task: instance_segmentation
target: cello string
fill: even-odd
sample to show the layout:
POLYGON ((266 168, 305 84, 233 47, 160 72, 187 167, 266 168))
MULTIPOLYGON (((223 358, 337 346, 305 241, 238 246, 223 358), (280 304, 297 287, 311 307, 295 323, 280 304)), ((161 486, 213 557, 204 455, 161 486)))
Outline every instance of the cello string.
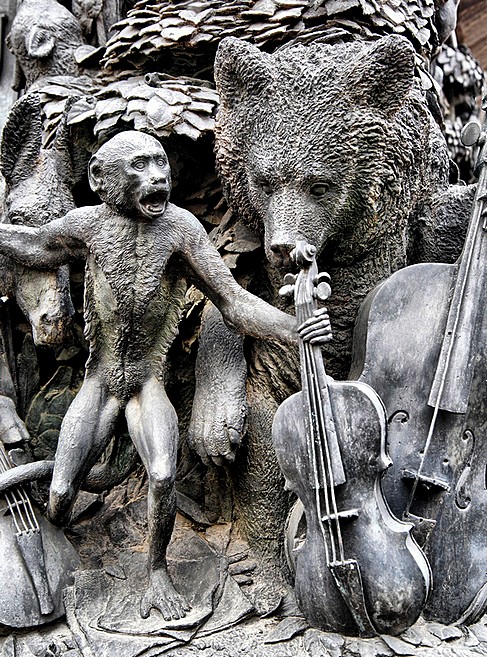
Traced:
MULTIPOLYGON (((449 344, 441 381, 436 400, 433 413, 418 470, 416 474, 404 515, 408 516, 414 499, 426 458, 436 426, 437 418, 439 413, 441 400, 446 382, 446 377, 452 356, 456 333, 460 319, 462 304, 461 302, 457 308, 452 331, 452 338, 449 344)), ((471 221, 474 226, 473 233, 473 237, 470 241, 464 275, 461 283, 460 296, 460 300, 463 301, 464 295, 471 266, 478 229, 479 220, 481 217, 481 211, 477 212, 477 193, 476 191, 475 205, 477 217, 476 221, 471 221)), ((486 169, 484 167, 477 188, 478 190, 484 182, 486 169)))
POLYGON ((20 495, 22 499, 28 522, 30 526, 30 531, 35 531, 40 530, 39 524, 38 524, 31 501, 24 488, 22 485, 17 486, 17 491, 20 495))
MULTIPOLYGON (((20 520, 21 524, 25 527, 25 531, 40 529, 35 516, 29 498, 21 486, 10 488, 10 493, 9 500, 11 496, 13 501, 13 506, 9 507, 12 515, 20 520), (22 510, 24 510, 25 516, 23 515, 22 510), (34 518, 34 522, 32 521, 32 517, 34 518)), ((12 468, 7 453, 3 444, 1 444, 0 453, 0 464, 4 472, 6 472, 12 468)), ((5 494, 6 500, 8 496, 5 494)))

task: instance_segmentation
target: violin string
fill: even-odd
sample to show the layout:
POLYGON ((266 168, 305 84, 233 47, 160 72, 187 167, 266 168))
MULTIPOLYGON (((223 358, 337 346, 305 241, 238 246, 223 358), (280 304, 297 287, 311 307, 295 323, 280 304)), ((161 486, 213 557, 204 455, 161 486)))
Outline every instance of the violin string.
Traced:
MULTIPOLYGON (((406 508, 404 516, 408 517, 418 487, 420 478, 435 429, 440 407, 441 400, 446 382, 446 377, 452 356, 456 333, 460 319, 462 304, 460 303, 457 308, 451 334, 452 338, 449 344, 446 358, 439 389, 436 399, 433 413, 419 466, 416 474, 406 508)), ((465 272, 462 282, 460 292, 460 300, 463 300, 470 270, 472 262, 479 220, 481 214, 479 211, 477 221, 472 221, 473 227, 473 238, 469 240, 469 246, 465 268, 465 272)), ((480 187, 481 181, 478 182, 480 187)))
POLYGON ((18 500, 14 490, 11 488, 6 497, 10 503, 9 505, 12 516, 18 529, 19 533, 25 532, 29 529, 22 512, 21 505, 18 500))
MULTIPOLYGON (((19 505, 19 503, 12 488, 8 491, 5 491, 4 494, 9 510, 14 522, 17 532, 21 534, 21 524, 25 525, 19 505)), ((6 451, 3 444, 0 444, 0 463, 3 472, 7 472, 11 468, 6 451)))
MULTIPOLYGON (((329 434, 332 432, 337 439, 336 426, 326 376, 326 372, 320 347, 314 347, 308 343, 309 354, 310 352, 313 371, 317 386, 316 393, 317 399, 316 403, 319 415, 319 421, 318 425, 321 429, 324 435, 320 436, 320 451, 322 456, 322 446, 325 445, 326 463, 330 488, 330 493, 335 521, 335 529, 337 536, 340 558, 341 562, 345 561, 345 557, 343 539, 336 497, 332 455, 329 438, 329 434), (317 361, 318 357, 321 361, 319 366, 317 361), (323 373, 320 377, 320 369, 323 373), (326 415, 324 411, 324 406, 326 409, 326 415)), ((309 278, 314 279, 318 272, 316 261, 314 258, 310 268, 309 278)), ((315 298, 311 289, 310 296, 313 300, 310 305, 310 317, 316 306, 315 298)), ((323 457, 322 459, 322 468, 324 468, 323 457)), ((315 285, 312 281, 311 285, 315 285)))
POLYGON ((13 502, 11 501, 10 496, 6 491, 4 495, 12 518, 15 525, 16 530, 18 534, 22 533, 22 531, 20 525, 19 525, 13 502))
MULTIPOLYGON (((341 562, 345 560, 343 539, 339 517, 336 497, 332 458, 329 441, 327 436, 329 423, 333 426, 335 432, 335 425, 329 392, 326 380, 319 382, 318 368, 315 359, 312 357, 312 368, 318 385, 323 387, 320 391, 319 397, 317 401, 317 406, 319 417, 319 426, 322 430, 324 435, 320 437, 320 445, 325 447, 326 467, 323 457, 323 453, 322 449, 320 450, 322 457, 321 467, 326 468, 335 523, 334 525, 338 542, 340 558, 341 562), (326 418, 323 408, 323 401, 328 411, 326 418)), ((311 352, 313 348, 309 346, 311 352)))
MULTIPOLYGON (((306 362, 305 371, 310 374, 313 380, 313 386, 308 386, 309 396, 309 401, 316 419, 314 424, 315 430, 314 440, 319 457, 319 462, 323 484, 323 494, 325 499, 326 513, 326 523, 329 531, 332 550, 333 562, 337 563, 337 551, 340 556, 340 560, 344 562, 344 550, 335 492, 335 486, 332 461, 327 428, 330 421, 335 432, 334 421, 326 378, 320 377, 319 368, 316 360, 317 356, 315 347, 307 342, 304 346, 304 351, 306 362), (323 409, 323 402, 327 408, 326 419, 323 409), (325 454, 322 452, 325 447, 325 454)), ((307 289, 309 301, 304 300, 299 308, 306 308, 306 316, 301 316, 301 322, 311 317, 316 305, 313 300, 313 290, 307 289)), ((314 261, 308 271, 304 285, 307 283, 313 285, 312 280, 313 269, 317 269, 314 261)), ((324 366, 322 361, 321 366, 324 372, 324 366)), ((321 525, 323 520, 320 512, 321 525)))
MULTIPOLYGON (((317 475, 317 482, 321 481, 318 473, 321 471, 321 479, 324 499, 325 503, 326 523, 330 539, 332 562, 337 562, 337 553, 336 542, 331 515, 331 506, 330 501, 329 482, 326 476, 326 471, 324 467, 322 447, 317 424, 318 412, 319 404, 316 403, 316 398, 313 394, 314 385, 308 385, 307 393, 309 405, 312 415, 315 419, 312 424, 312 435, 310 439, 314 458, 314 465, 317 475), (318 451, 319 459, 315 456, 318 451)), ((314 378, 313 370, 310 361, 309 345, 305 343, 303 351, 305 358, 305 368, 307 375, 311 374, 314 378)), ((319 518, 320 527, 323 527, 323 516, 321 508, 320 497, 320 486, 318 486, 316 494, 317 498, 317 511, 319 518)))
MULTIPOLYGON (((308 366, 307 344, 300 340, 299 343, 300 357, 302 365, 304 391, 308 399, 307 409, 309 429, 307 433, 308 452, 311 456, 314 480, 316 512, 318 516, 320 530, 322 534, 326 560, 327 564, 330 563, 330 554, 325 530, 322 520, 321 496, 320 489, 322 483, 323 487, 326 513, 329 518, 329 501, 327 490, 326 481, 320 482, 317 460, 315 435, 316 431, 316 415, 311 394, 312 385, 313 383, 310 379, 310 369, 308 366)), ((296 297, 296 312, 299 323, 302 323, 306 318, 301 308, 305 305, 305 300, 296 297)), ((332 552, 332 560, 336 561, 336 551, 333 533, 330 523, 327 523, 330 544, 330 548, 332 552)), ((301 272, 298 277, 303 278, 303 274, 301 272)), ((298 285, 296 289, 301 290, 301 286, 298 285)))

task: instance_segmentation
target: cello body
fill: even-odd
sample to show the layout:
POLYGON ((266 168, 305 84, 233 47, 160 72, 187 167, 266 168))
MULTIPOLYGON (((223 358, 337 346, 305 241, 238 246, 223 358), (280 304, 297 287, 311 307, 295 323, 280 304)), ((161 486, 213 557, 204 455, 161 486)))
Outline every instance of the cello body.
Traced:
MULTIPOLYGON (((309 623, 320 629, 354 635, 371 636, 381 633, 398 634, 417 621, 425 603, 430 589, 429 563, 411 535, 412 524, 400 521, 393 516, 382 493, 381 482, 383 473, 391 463, 386 451, 386 415, 381 399, 369 385, 355 382, 334 382, 326 376, 320 347, 316 342, 316 330, 312 324, 310 339, 300 339, 302 391, 290 397, 278 408, 273 424, 272 435, 278 461, 286 480, 286 487, 297 495, 303 506, 306 519, 306 538, 294 554, 296 596, 300 607, 309 623)), ((302 328, 309 326, 316 311, 316 299, 325 300, 330 292, 326 274, 317 273, 314 247, 298 240, 294 257, 301 270, 297 276, 287 275, 281 294, 294 294, 298 321, 302 328)))
MULTIPOLYGON (((410 513, 417 518, 418 535, 423 534, 422 546, 432 567, 434 585, 425 613, 426 617, 445 623, 475 621, 486 609, 487 567, 487 415, 486 392, 487 368, 487 315, 480 306, 472 338, 475 344, 469 362, 469 371, 472 379, 466 413, 455 413, 439 409, 430 446, 424 459, 410 513)), ((354 359, 350 376, 373 386, 385 404, 388 418, 388 450, 394 462, 384 479, 385 495, 394 513, 400 517, 408 510, 413 484, 421 465, 426 437, 433 418, 434 408, 428 403, 447 325, 449 306, 459 265, 433 264, 418 264, 396 272, 369 295, 358 318, 354 341, 354 359)))
MULTIPOLYGON (((72 574, 79 564, 78 555, 61 530, 44 519, 33 505, 24 487, 24 479, 31 473, 31 469, 19 466, 19 471, 23 472, 24 477, 10 479, 10 484, 0 487, 0 583, 0 627, 15 628, 36 627, 64 616, 63 589, 71 582, 72 574)), ((0 476, 5 482, 16 470, 4 445, 0 442, 0 476)))
POLYGON ((38 514, 37 518, 42 536, 43 557, 49 588, 53 604, 52 610, 48 613, 42 613, 40 604, 31 575, 27 569, 16 538, 14 523, 9 515, 3 515, 0 519, 0 579, 2 583, 0 597, 0 625, 10 628, 23 628, 39 626, 64 616, 63 590, 71 581, 71 574, 78 567, 79 559, 74 549, 65 537, 61 529, 55 527, 38 514))
POLYGON ((474 123, 467 125, 462 136, 465 145, 480 145, 477 163, 478 182, 463 251, 456 264, 419 264, 398 271, 372 291, 360 311, 356 326, 351 377, 372 385, 385 403, 388 419, 389 451, 395 464, 385 479, 385 494, 394 512, 415 520, 416 530, 432 568, 435 585, 424 616, 446 623, 470 623, 478 621, 487 608, 487 405, 486 401, 487 357, 487 121, 481 129, 474 123))

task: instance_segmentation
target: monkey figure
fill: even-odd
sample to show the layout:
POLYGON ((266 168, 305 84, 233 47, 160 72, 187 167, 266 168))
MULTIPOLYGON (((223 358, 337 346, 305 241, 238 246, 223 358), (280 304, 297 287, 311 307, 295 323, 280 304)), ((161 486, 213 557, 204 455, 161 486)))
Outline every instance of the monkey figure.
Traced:
MULTIPOLYGON (((80 485, 105 448, 113 433, 119 412, 125 412, 129 432, 148 474, 149 586, 141 602, 140 613, 146 619, 152 608, 158 609, 166 620, 182 618, 189 609, 188 603, 175 589, 167 572, 166 551, 174 525, 176 509, 175 480, 178 437, 177 417, 164 389, 163 372, 168 349, 176 333, 186 286, 181 270, 181 260, 195 277, 198 285, 220 310, 227 324, 239 331, 263 338, 292 342, 297 340, 295 319, 245 291, 236 282, 196 218, 190 213, 169 202, 171 187, 170 169, 165 151, 154 137, 135 131, 126 131, 113 137, 102 146, 89 162, 89 183, 102 200, 101 205, 79 208, 39 228, 0 224, 0 252, 34 268, 55 268, 76 258, 86 257, 85 286, 85 331, 90 347, 83 385, 68 410, 61 426, 48 507, 48 516, 54 524, 66 524, 80 485)), ((327 340, 330 332, 328 317, 321 314, 314 325, 303 328, 311 340, 327 340)))

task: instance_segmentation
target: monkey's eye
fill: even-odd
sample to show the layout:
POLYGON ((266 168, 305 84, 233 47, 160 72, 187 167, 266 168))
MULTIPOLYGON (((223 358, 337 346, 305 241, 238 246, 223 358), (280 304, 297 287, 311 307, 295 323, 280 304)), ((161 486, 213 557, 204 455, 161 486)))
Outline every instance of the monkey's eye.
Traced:
POLYGON ((8 217, 10 224, 16 225, 20 225, 24 224, 24 218, 22 215, 18 214, 13 214, 8 217))
POLYGON ((163 167, 167 166, 167 161, 162 158, 160 158, 156 160, 156 164, 161 167, 163 167))
POLYGON ((311 195, 317 198, 320 198, 324 196, 330 191, 330 186, 327 182, 321 181, 311 186, 310 191, 311 195))
POLYGON ((141 171, 145 169, 146 165, 146 161, 142 159, 138 159, 132 162, 132 167, 136 170, 141 171))

